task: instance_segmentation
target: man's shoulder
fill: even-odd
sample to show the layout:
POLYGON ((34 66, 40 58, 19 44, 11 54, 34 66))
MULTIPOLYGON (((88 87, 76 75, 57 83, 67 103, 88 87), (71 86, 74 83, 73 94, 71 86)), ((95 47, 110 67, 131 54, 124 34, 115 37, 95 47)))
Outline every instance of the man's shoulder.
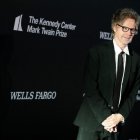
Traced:
POLYGON ((132 47, 134 46, 129 45, 128 49, 129 47, 129 51, 130 55, 135 56, 133 57, 138 57, 139 59, 140 55, 140 52, 135 48, 132 47))

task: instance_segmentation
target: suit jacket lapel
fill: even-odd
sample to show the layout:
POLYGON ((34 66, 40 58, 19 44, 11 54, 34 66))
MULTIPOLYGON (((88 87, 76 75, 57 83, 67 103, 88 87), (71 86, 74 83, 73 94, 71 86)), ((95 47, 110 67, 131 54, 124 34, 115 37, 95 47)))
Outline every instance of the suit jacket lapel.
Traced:
POLYGON ((109 70, 111 77, 112 82, 111 80, 112 83, 113 81, 115 85, 115 83, 114 80, 115 82, 116 76, 116 68, 115 55, 114 46, 112 41, 112 44, 109 45, 109 51, 108 55, 109 63, 108 65, 110 66, 110 72, 109 70))

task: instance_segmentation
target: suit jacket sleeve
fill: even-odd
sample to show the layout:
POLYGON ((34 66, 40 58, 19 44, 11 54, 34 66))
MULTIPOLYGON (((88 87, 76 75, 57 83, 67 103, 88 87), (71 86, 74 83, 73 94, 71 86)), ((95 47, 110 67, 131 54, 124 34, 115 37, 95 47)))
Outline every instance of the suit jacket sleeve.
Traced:
POLYGON ((135 68, 135 72, 133 73, 133 77, 135 77, 131 83, 131 85, 130 83, 131 87, 127 87, 128 89, 126 93, 126 97, 123 102, 122 106, 120 108, 119 113, 123 115, 125 119, 126 118, 127 118, 132 109, 134 104, 136 100, 136 95, 140 86, 140 56, 136 55, 133 63, 135 62, 136 63, 135 68))
POLYGON ((105 100, 100 92, 100 90, 98 84, 98 77, 100 73, 99 74, 100 69, 99 71, 100 65, 100 61, 99 57, 98 50, 94 48, 95 49, 90 50, 89 55, 89 59, 87 67, 86 75, 85 80, 85 97, 88 103, 93 114, 96 118, 99 123, 100 123, 104 120, 110 115, 111 115, 111 110, 109 109, 107 104, 105 100))

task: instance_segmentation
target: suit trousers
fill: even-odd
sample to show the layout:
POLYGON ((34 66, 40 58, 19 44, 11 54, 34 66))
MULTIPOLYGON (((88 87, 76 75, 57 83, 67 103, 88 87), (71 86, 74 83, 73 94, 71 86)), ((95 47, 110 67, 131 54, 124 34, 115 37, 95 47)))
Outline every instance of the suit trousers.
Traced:
POLYGON ((79 131, 77 136, 77 140, 118 140, 118 133, 110 133, 110 136, 109 136, 102 138, 101 135, 102 132, 98 131, 94 131, 94 132, 85 128, 81 128, 80 126, 79 131))

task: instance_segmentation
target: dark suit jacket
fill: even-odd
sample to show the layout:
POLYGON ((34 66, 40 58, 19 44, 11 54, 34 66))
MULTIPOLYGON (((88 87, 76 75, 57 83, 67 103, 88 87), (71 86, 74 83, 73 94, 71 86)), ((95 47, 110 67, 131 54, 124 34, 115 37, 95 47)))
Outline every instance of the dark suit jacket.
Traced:
MULTIPOLYGON (((89 52, 89 60, 87 68, 86 76, 85 81, 85 95, 84 100, 81 106, 76 118, 74 122, 74 124, 80 127, 83 127, 93 131, 100 129, 101 125, 101 122, 107 118, 112 112, 112 98, 116 75, 115 60, 115 53, 113 44, 112 40, 108 42, 103 44, 96 47, 91 48, 89 52)), ((122 114, 125 118, 127 118, 133 106, 135 101, 135 97, 140 85, 140 59, 138 54, 137 54, 129 48, 130 55, 127 55, 126 58, 127 58, 123 85, 122 88, 122 97, 120 105, 118 112, 122 114)))

